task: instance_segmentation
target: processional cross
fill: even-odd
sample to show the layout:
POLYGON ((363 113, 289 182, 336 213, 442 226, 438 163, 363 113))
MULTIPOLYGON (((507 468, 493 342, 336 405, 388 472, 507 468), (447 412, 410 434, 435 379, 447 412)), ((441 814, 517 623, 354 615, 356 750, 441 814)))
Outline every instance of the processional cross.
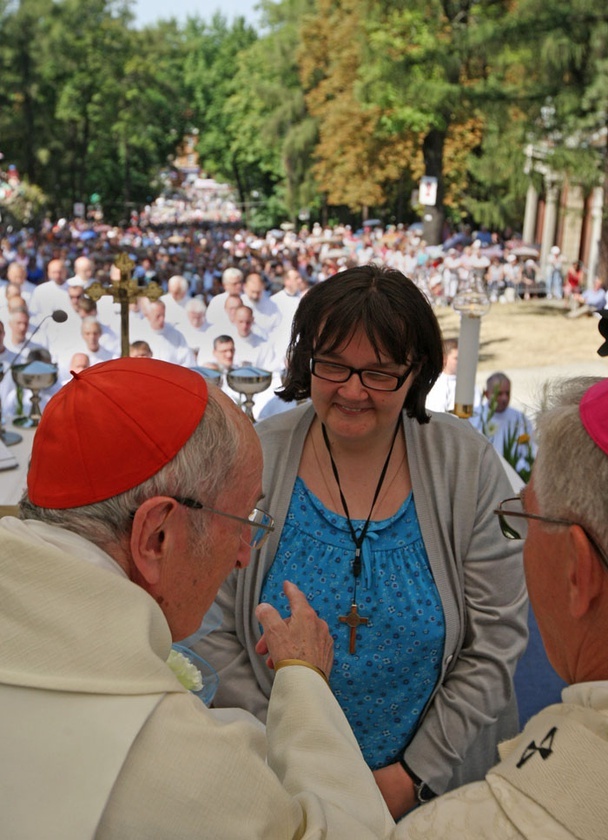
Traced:
POLYGON ((112 295, 114 303, 120 303, 121 325, 121 357, 129 357, 129 305, 135 302, 140 297, 145 297, 151 301, 156 301, 163 295, 162 287, 154 281, 150 281, 146 286, 139 286, 136 280, 132 278, 132 271, 135 265, 126 252, 122 252, 116 259, 114 265, 120 270, 120 280, 112 280, 111 285, 107 286, 95 281, 86 291, 87 296, 96 302, 103 296, 112 295))
POLYGON ((339 621, 346 624, 350 627, 350 634, 349 653, 354 654, 356 651, 356 633, 359 625, 367 625, 369 620, 367 617, 363 617, 358 613, 358 609, 356 603, 352 603, 349 614, 345 616, 339 616, 339 621))

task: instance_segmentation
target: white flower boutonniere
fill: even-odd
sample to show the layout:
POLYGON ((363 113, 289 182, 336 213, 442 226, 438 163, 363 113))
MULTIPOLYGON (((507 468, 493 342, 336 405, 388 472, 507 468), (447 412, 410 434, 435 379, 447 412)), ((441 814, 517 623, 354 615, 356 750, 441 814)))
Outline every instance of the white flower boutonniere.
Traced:
POLYGON ((197 692, 202 690, 203 686, 203 681, 201 672, 191 661, 187 656, 173 649, 172 649, 167 660, 167 664, 182 685, 188 690, 197 692))

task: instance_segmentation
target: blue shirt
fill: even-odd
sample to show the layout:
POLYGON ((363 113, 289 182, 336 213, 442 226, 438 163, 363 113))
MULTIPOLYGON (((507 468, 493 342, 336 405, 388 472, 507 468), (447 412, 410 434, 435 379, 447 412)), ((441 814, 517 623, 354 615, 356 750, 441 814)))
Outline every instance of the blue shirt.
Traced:
MULTIPOLYGON (((396 761, 415 732, 440 674, 445 638, 445 624, 442 606, 429 565, 411 493, 394 516, 381 521, 371 521, 362 548, 362 571, 355 588, 352 564, 355 548, 346 518, 327 509, 298 476, 275 558, 263 585, 260 599, 275 605, 284 617, 288 615, 287 602, 282 590, 283 580, 288 579, 300 587, 316 611, 328 624, 333 637, 335 658, 330 684, 354 731, 366 761, 373 770, 396 761), (356 629, 356 653, 349 653, 350 627, 339 621, 339 617, 348 615, 353 600, 357 602, 359 614, 369 622, 356 629)), ((362 520, 353 520, 355 531, 359 533, 364 524, 362 520)))

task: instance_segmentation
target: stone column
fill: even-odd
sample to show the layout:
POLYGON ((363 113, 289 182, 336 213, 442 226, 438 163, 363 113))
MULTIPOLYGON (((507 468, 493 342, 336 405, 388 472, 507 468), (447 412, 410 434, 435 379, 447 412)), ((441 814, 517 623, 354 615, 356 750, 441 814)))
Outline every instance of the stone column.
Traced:
POLYGON ((548 178, 546 180, 546 203, 543 227, 541 241, 541 251, 540 260, 541 276, 544 278, 546 274, 546 269, 550 248, 553 247, 557 221, 557 209, 558 189, 553 181, 548 178))
POLYGON ((599 264, 599 248, 602 230, 603 192, 603 187, 595 187, 592 194, 592 202, 591 211, 592 225, 587 270, 587 287, 592 288, 599 264))

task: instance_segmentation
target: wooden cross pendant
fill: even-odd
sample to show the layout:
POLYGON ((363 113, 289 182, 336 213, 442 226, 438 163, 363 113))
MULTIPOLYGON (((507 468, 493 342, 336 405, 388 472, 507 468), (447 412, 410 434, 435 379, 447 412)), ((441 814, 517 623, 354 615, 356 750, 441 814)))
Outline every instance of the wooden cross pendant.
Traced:
POLYGON ((353 602, 349 614, 345 616, 339 616, 339 621, 347 624, 350 628, 350 636, 349 653, 354 654, 356 651, 356 633, 359 625, 367 625, 370 620, 366 617, 359 615, 357 605, 353 602))

